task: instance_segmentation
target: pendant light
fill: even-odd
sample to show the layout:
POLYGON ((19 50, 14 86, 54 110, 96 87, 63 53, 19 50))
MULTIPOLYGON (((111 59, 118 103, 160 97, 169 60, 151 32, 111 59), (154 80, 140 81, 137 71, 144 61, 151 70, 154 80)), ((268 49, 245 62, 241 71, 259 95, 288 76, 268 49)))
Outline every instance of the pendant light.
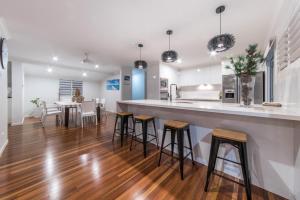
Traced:
POLYGON ((217 54, 215 53, 223 52, 233 47, 235 43, 235 39, 233 35, 231 34, 222 34, 222 18, 221 14, 225 11, 225 6, 221 5, 223 6, 219 6, 216 10, 216 13, 220 15, 220 34, 214 37, 209 41, 207 46, 212 55, 217 54))
POLYGON ((140 59, 134 62, 134 64, 135 68, 139 69, 143 69, 147 68, 147 62, 141 59, 141 50, 143 46, 143 44, 138 44, 138 46, 140 49, 140 59))
POLYGON ((169 50, 164 52, 163 53, 161 56, 162 61, 168 63, 174 62, 178 59, 178 55, 176 51, 170 49, 170 36, 172 35, 173 31, 171 30, 167 30, 166 34, 169 36, 169 50))

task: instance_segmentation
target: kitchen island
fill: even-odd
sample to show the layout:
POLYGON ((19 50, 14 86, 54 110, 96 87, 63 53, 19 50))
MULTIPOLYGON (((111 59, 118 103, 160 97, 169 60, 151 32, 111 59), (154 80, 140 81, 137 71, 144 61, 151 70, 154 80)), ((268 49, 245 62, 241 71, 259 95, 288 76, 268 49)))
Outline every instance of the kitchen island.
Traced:
MULTIPOLYGON (((253 184, 284 197, 291 199, 299 196, 300 162, 300 108, 295 106, 285 107, 264 107, 259 105, 248 108, 235 104, 224 104, 220 102, 204 102, 184 101, 182 100, 173 102, 160 100, 133 100, 129 101, 119 101, 117 107, 118 111, 123 111, 132 112, 135 114, 145 114, 155 116, 160 142, 164 120, 179 120, 187 122, 191 124, 192 143, 194 151, 195 160, 207 166, 209 155, 212 128, 223 128, 246 132, 248 136, 248 156, 253 184)), ((236 177, 242 177, 239 167, 231 163, 218 161, 216 168, 219 170, 236 177)), ((224 146, 219 153, 220 156, 233 160, 237 159, 238 155, 235 149, 229 146, 224 146)), ((167 144, 170 138, 166 138, 167 144)))

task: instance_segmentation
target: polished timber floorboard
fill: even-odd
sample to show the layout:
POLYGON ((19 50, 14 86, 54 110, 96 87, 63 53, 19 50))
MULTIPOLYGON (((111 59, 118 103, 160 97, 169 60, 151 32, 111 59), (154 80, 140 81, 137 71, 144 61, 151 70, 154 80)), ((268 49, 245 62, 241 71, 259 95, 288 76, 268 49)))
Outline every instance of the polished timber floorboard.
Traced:
MULTIPOLYGON (((106 123, 97 126, 93 126, 82 129, 73 127, 73 128, 56 127, 51 118, 44 130, 40 123, 32 119, 26 119, 24 126, 9 127, 9 143, 0 160, 0 199, 103 199, 107 200, 114 199, 134 199, 138 200, 149 199, 180 199, 184 200, 195 199, 218 199, 222 200, 233 199, 246 199, 244 188, 239 184, 214 176, 211 182, 209 194, 204 192, 204 186, 207 167, 199 164, 193 167, 190 161, 185 162, 185 180, 181 181, 178 168, 178 163, 165 156, 160 167, 157 168, 158 152, 154 145, 150 146, 149 156, 144 160, 141 143, 137 145, 133 150, 129 151, 129 141, 122 149, 118 140, 113 144, 111 140, 114 120, 114 116, 110 115, 106 123)), ((253 199, 283 199, 275 195, 253 186, 253 199)))

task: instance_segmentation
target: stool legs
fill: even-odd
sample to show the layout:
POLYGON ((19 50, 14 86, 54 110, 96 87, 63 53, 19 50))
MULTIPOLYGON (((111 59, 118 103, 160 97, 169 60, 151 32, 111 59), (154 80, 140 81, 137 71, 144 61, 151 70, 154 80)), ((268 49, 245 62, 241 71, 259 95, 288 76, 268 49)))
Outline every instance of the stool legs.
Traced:
POLYGON ((161 146, 159 159, 158 166, 160 166, 161 159, 162 153, 164 147, 164 143, 166 134, 166 129, 165 126, 163 130, 162 141, 161 146))
POLYGON ((147 151, 147 130, 148 126, 147 128, 148 124, 147 121, 142 121, 142 128, 143 140, 143 144, 144 156, 146 159, 147 151))
POLYGON ((241 162, 242 170, 244 181, 247 197, 248 200, 251 200, 251 179, 249 171, 248 166, 247 156, 246 143, 241 143, 239 149, 240 160, 241 162))
POLYGON ((184 165, 183 147, 184 146, 183 141, 183 129, 179 129, 177 130, 177 134, 178 150, 179 157, 180 167, 181 178, 182 180, 184 179, 183 175, 184 165))
POLYGON ((218 153, 219 143, 213 136, 212 139, 210 151, 209 162, 208 166, 207 177, 205 187, 205 192, 209 191, 208 190, 209 181, 211 174, 214 170, 217 156, 218 153))
POLYGON ((136 124, 134 120, 134 118, 132 118, 133 127, 133 131, 131 141, 130 148, 130 152, 132 150, 132 146, 134 138, 136 139, 136 135, 135 128, 136 124))
POLYGON ((114 141, 114 139, 117 127, 118 117, 119 116, 116 116, 115 121, 114 131, 112 141, 114 141))
POLYGON ((192 162, 193 166, 195 164, 194 161, 193 155, 192 144, 191 139, 190 130, 188 127, 187 132, 188 140, 191 153, 192 162))
POLYGON ((121 139, 121 146, 123 146, 124 132, 124 127, 125 129, 124 124, 125 126, 124 121, 124 117, 121 117, 121 129, 120 133, 121 139))
POLYGON ((156 138, 157 149, 159 149, 158 138, 157 131, 156 130, 155 119, 152 120, 153 124, 154 131, 156 138))
POLYGON ((175 139, 175 135, 176 131, 175 130, 171 130, 171 155, 173 160, 174 149, 175 139))

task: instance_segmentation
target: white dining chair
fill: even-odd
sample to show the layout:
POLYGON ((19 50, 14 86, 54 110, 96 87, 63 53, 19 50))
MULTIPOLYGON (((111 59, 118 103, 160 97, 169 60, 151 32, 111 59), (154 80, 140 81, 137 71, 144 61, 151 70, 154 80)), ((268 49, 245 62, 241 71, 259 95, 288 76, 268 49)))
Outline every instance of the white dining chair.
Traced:
POLYGON ((95 119, 95 123, 97 126, 97 119, 96 102, 94 101, 85 101, 81 103, 80 107, 80 111, 81 125, 83 129, 84 120, 85 118, 89 118, 93 117, 95 119))
POLYGON ((106 102, 105 98, 101 98, 100 102, 100 106, 101 112, 99 113, 104 113, 101 115, 104 115, 107 121, 107 115, 106 106, 106 102))
POLYGON ((56 106, 51 106, 47 107, 47 105, 45 101, 41 101, 42 109, 42 113, 41 120, 43 128, 45 127, 45 122, 48 116, 57 116, 60 124, 61 126, 63 121, 62 111, 56 106))

